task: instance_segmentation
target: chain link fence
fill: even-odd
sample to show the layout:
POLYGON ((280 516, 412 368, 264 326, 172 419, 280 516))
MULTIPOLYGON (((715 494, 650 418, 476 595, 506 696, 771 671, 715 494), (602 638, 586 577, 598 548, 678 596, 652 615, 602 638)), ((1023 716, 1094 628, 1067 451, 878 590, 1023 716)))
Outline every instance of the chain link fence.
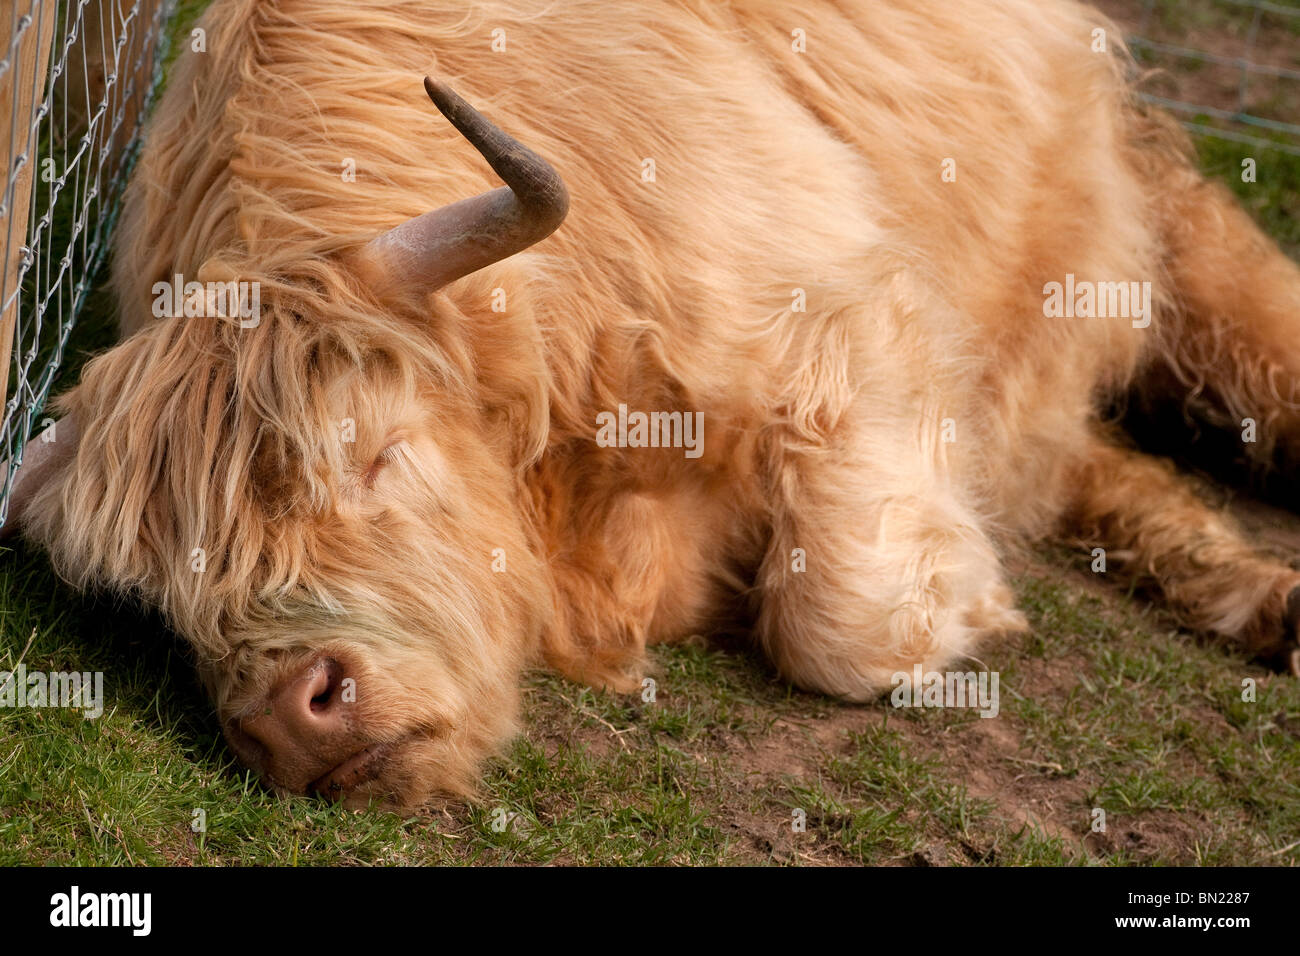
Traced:
MULTIPOLYGON (((0 154, 6 161, 0 220, 4 272, 0 279, 0 368, 8 369, 0 434, 0 456, 11 462, 32 433, 62 360, 68 338, 104 259, 125 182, 135 156, 141 125, 159 80, 166 44, 165 29, 176 0, 0 0, 0 154)), ((8 469, 0 493, 0 525, 5 519, 14 469, 8 469)))

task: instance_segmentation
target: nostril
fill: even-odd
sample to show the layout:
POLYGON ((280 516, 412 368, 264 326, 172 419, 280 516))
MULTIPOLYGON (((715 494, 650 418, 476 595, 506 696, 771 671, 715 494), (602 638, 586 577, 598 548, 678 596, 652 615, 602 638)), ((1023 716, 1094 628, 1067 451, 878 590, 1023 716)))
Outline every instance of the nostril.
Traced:
POLYGON ((343 669, 340 663, 332 658, 324 658, 315 664, 316 672, 309 682, 309 710, 314 715, 321 715, 328 711, 339 699, 343 678, 343 669))
POLYGON ((265 772, 275 772, 283 778, 284 769, 313 758, 324 749, 328 750, 333 740, 348 730, 350 717, 344 698, 345 668, 336 658, 318 656, 296 670, 236 724, 231 724, 228 737, 236 753, 245 763, 254 764, 253 757, 262 758, 256 764, 265 772))

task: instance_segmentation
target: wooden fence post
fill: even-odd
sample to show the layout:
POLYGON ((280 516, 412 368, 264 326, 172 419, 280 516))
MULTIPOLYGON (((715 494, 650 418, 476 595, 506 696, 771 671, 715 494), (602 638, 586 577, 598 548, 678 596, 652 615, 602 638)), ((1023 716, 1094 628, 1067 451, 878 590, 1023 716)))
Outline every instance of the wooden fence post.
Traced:
POLYGON ((0 60, 10 57, 8 68, 0 79, 0 159, 4 164, 0 241, 4 244, 5 256, 0 284, 0 401, 0 409, 8 396, 7 385, 18 310, 19 269, 28 233, 28 218, 33 191, 33 179, 38 163, 38 131, 33 129, 36 113, 45 98, 50 55, 57 12, 56 0, 0 0, 0 60), (21 156, 26 160, 17 168, 21 156))

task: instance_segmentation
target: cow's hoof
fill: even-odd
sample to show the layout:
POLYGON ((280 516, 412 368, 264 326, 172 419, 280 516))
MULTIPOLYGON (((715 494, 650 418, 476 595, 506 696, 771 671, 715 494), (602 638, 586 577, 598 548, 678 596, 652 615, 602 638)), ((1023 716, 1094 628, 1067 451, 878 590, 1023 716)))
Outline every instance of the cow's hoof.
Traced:
POLYGON ((1293 676, 1300 677, 1300 586, 1291 590, 1287 598, 1285 616, 1286 633, 1282 663, 1283 669, 1288 670, 1293 676))

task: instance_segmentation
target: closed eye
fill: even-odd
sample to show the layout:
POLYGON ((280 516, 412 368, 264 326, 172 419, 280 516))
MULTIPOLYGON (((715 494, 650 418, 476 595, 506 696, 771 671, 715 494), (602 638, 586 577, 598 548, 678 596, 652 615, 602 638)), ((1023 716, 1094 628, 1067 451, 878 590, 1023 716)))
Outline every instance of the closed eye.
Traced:
POLYGON ((368 490, 373 490, 376 481, 382 468, 394 459, 399 442, 393 442, 380 451, 362 477, 362 486, 368 490))

